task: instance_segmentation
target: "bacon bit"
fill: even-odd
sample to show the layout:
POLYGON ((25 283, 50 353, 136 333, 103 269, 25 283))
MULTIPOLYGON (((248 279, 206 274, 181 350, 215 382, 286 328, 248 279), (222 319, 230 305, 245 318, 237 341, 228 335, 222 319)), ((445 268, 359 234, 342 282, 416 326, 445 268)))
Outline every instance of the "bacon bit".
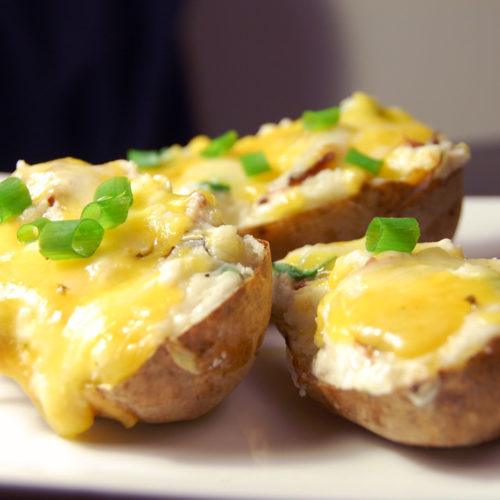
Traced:
POLYGON ((301 279, 303 280, 295 281, 293 284, 293 288, 294 290, 298 290, 306 286, 307 282, 307 280, 305 279, 301 279))
POLYGON ((49 207, 52 207, 53 206, 55 202, 55 198, 54 196, 50 196, 47 200, 49 207))
POLYGON ((405 144, 413 148, 415 148, 420 147, 424 145, 424 143, 420 141, 413 140, 407 137, 405 137, 405 144))
POLYGON ((363 351, 367 359, 367 360, 372 361, 373 357, 374 357, 376 352, 377 352, 377 349, 372 346, 364 344, 356 340, 355 345, 359 347, 363 350, 363 351))
MULTIPOLYGON (((175 251, 184 246, 197 247, 201 245, 208 254, 210 253, 206 244, 205 238, 201 237, 202 238, 194 238, 185 240, 171 248, 168 253, 163 256, 163 258, 167 258, 175 251)), ((137 257, 143 256, 139 254, 135 256, 137 257)), ((152 252, 147 252, 150 253, 152 252)))
POLYGON ((135 255, 136 258, 141 258, 145 257, 150 254, 151 254, 153 250, 152 246, 150 249, 143 252, 140 252, 135 255))
POLYGON ((473 295, 467 295, 469 296, 465 297, 465 300, 470 303, 474 307, 478 305, 478 303, 476 297, 473 295))
POLYGON ((288 183, 289 186, 294 186, 302 183, 306 179, 311 176, 315 175, 321 171, 329 168, 335 156, 333 152, 326 153, 326 154, 310 167, 304 171, 291 176, 290 177, 288 183))
POLYGON ((262 196, 257 200, 257 204, 263 204, 268 202, 269 200, 268 196, 262 196))

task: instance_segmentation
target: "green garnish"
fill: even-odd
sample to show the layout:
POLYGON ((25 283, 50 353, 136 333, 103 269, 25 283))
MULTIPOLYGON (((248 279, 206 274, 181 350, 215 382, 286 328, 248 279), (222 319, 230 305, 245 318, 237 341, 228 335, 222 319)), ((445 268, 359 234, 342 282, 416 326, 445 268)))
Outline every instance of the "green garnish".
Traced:
POLYGON ((18 229, 17 236, 18 241, 25 243, 30 243, 37 240, 43 227, 49 222, 49 219, 42 217, 30 223, 24 224, 18 229))
POLYGON ((420 236, 420 229, 417 220, 413 218, 389 218, 375 217, 369 225, 366 232, 366 249, 372 252, 377 253, 391 250, 410 253, 415 247, 420 236))
POLYGON ((98 222, 105 229, 111 229, 125 222, 128 216, 128 212, 129 208, 133 202, 133 197, 130 185, 130 181, 125 177, 114 177, 102 183, 96 190, 94 197, 94 201, 88 204, 83 210, 81 214, 81 219, 92 219, 98 222))
POLYGON ((331 127, 336 124, 337 124, 340 116, 340 111, 338 107, 334 106, 329 108, 317 111, 304 111, 301 118, 302 122, 304 128, 308 130, 319 130, 331 127))
POLYGON ((211 140, 210 144, 205 150, 201 152, 201 155, 208 158, 217 157, 223 154, 231 148, 238 139, 238 134, 235 130, 230 130, 225 133, 211 140))
POLYGON ((133 197, 129 179, 126 177, 114 177, 105 181, 98 186, 94 194, 94 200, 99 201, 108 200, 114 198, 123 198, 129 206, 133 203, 133 197))
POLYGON ((102 240, 104 233, 104 228, 96 221, 91 219, 75 220, 51 221, 45 224, 40 233, 39 242, 40 253, 45 257, 54 260, 62 260, 86 257, 90 257, 98 248, 102 240))
POLYGON ((147 168, 156 167, 160 165, 161 161, 161 151, 152 150, 129 149, 127 152, 127 159, 130 161, 134 161, 139 167, 143 168, 147 168))
POLYGON ((365 169, 366 170, 375 175, 378 174, 383 164, 383 160, 377 160, 361 153, 352 147, 347 153, 344 162, 355 165, 365 169))
POLYGON ((23 212, 25 208, 26 208, 32 204, 31 197, 27 188, 23 181, 16 177, 9 177, 0 183, 0 224, 10 218, 23 212))
POLYGON ((273 270, 280 273, 285 273, 289 275, 296 281, 308 278, 315 277, 318 272, 329 264, 337 259, 337 256, 334 256, 323 263, 319 266, 315 268, 308 270, 302 270, 295 266, 288 264, 284 262, 276 262, 272 264, 273 270))
POLYGON ((199 183, 201 188, 207 188, 211 190, 212 191, 226 191, 224 192, 230 191, 230 186, 226 184, 221 183, 212 181, 203 181, 199 183))
POLYGON ((258 152, 246 154, 241 156, 240 159, 241 162, 246 175, 250 177, 251 176, 257 175, 271 170, 270 166, 263 152, 259 150, 258 152))
POLYGON ((94 254, 102 241, 105 229, 110 229, 124 222, 128 215, 128 210, 133 202, 133 197, 129 179, 125 177, 114 177, 100 184, 95 191, 94 200, 84 208, 80 219, 74 220, 51 221, 43 217, 20 227, 17 233, 18 240, 23 243, 28 243, 39 240, 39 251, 44 257, 54 260, 60 260, 89 257, 94 254))
POLYGON ((236 268, 232 266, 226 266, 222 268, 221 273, 221 274, 227 272, 232 272, 237 274, 241 274, 240 273, 237 268, 236 268))

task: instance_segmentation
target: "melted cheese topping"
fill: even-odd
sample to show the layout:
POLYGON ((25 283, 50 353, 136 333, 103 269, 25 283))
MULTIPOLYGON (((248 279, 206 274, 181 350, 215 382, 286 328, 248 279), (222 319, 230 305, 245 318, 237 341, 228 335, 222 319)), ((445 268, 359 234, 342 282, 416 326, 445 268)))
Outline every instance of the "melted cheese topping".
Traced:
POLYGON ((292 252, 283 260, 302 269, 314 267, 328 255, 337 254, 338 258, 331 270, 316 277, 294 293, 286 319, 291 323, 305 326, 301 333, 314 337, 319 349, 313 363, 313 373, 323 381, 342 388, 363 390, 376 394, 388 393, 398 386, 410 385, 429 376, 441 367, 459 365, 482 348, 489 339, 498 334, 500 325, 500 265, 497 260, 465 259, 459 248, 447 240, 436 243, 418 244, 413 253, 387 252, 375 255, 365 250, 364 239, 352 242, 310 246, 292 252), (304 306, 312 304, 317 307, 316 324, 298 317, 304 313, 304 306))
POLYGON ((87 429, 93 422, 94 411, 83 395, 86 386, 115 385, 133 374, 167 337, 179 335, 194 321, 199 321, 235 290, 252 271, 238 264, 237 273, 220 273, 223 264, 240 262, 245 253, 243 241, 229 226, 212 227, 219 217, 203 195, 194 192, 191 196, 174 195, 168 188, 168 181, 161 176, 140 175, 133 164, 121 161, 94 167, 71 158, 33 166, 20 162, 14 175, 22 177, 32 194, 33 204, 20 215, 0 225, 0 342, 1 348, 0 371, 18 381, 39 407, 49 424, 61 435, 75 435, 87 429), (37 242, 25 246, 17 241, 16 232, 21 224, 41 216, 54 220, 78 218, 83 207, 92 200, 95 189, 105 180, 118 175, 129 175, 134 199, 126 223, 105 232, 101 246, 91 258, 63 261, 47 260, 40 255, 37 242), (200 289, 211 290, 206 299, 200 300, 200 289))
POLYGON ((384 108, 374 99, 359 91, 341 103, 339 124, 331 128, 317 131, 304 130, 301 120, 284 119, 278 124, 265 124, 255 136, 242 137, 222 157, 206 158, 200 154, 211 142, 205 135, 194 138, 186 147, 172 146, 163 155, 163 164, 154 170, 169 176, 175 192, 186 193, 199 188, 205 181, 226 184, 231 190, 213 192, 219 202, 225 220, 240 227, 251 226, 281 218, 357 193, 364 183, 389 179, 417 183, 430 171, 435 171, 437 175, 446 175, 448 170, 438 170, 447 163, 446 158, 449 154, 460 157, 451 168, 456 168, 468 158, 468 150, 464 144, 452 148, 451 144, 445 141, 433 145, 434 132, 399 108, 384 108), (345 163, 344 157, 351 146, 372 158, 385 160, 379 175, 374 176, 362 168, 345 163), (245 175, 239 156, 262 150, 268 160, 271 170, 251 177, 245 175))
POLYGON ((414 358, 436 350, 462 326, 466 315, 480 307, 485 309, 500 303, 500 274, 487 268, 470 264, 464 265, 463 260, 451 257, 447 254, 428 249, 411 255, 403 254, 378 256, 358 270, 352 270, 349 275, 341 278, 333 271, 329 279, 329 291, 320 304, 318 310, 318 331, 320 336, 328 335, 333 342, 358 343, 373 349, 393 352, 397 357, 414 358))

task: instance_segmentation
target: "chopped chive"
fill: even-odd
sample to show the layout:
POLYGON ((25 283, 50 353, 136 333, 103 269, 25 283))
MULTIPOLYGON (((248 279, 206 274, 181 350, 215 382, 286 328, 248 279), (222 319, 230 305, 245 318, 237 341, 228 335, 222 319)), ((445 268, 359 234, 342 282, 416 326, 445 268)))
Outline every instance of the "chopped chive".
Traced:
POLYGON ((133 197, 130 182, 126 177, 114 177, 104 182, 96 189, 93 202, 89 203, 83 210, 81 214, 81 219, 92 219, 98 222, 105 229, 111 229, 125 222, 128 216, 128 212, 129 208, 133 202, 133 197))
POLYGON ((366 232, 366 249, 374 253, 378 253, 391 250, 410 253, 415 247, 420 236, 420 229, 417 220, 413 218, 389 218, 375 217, 369 225, 366 232))
POLYGON ((161 161, 161 152, 154 150, 129 149, 127 152, 127 159, 130 161, 134 161, 139 167, 143 168, 147 168, 156 167, 160 165, 161 161))
POLYGON ((22 180, 16 177, 9 177, 0 183, 0 223, 1 223, 10 218, 23 212, 25 208, 31 205, 32 201, 28 189, 22 180))
POLYGON ((37 240, 43 227, 49 222, 49 219, 42 217, 30 223, 24 224, 18 229, 17 236, 18 241, 25 243, 30 243, 37 240))
POLYGON ((262 151, 257 151, 259 152, 251 153, 239 157, 246 175, 250 177, 251 176, 257 175, 271 170, 270 166, 267 159, 262 151))
POLYGON ((98 222, 105 229, 111 229, 125 222, 128 216, 129 205, 124 197, 118 197, 116 198, 106 199, 89 203, 82 211, 81 215, 81 219, 92 219, 98 222))
POLYGON ((303 125, 306 130, 319 130, 332 127, 333 125, 337 124, 340 116, 340 111, 337 106, 332 107, 317 111, 304 111, 301 118, 303 125))
POLYGON ((102 226, 94 220, 89 219, 77 220, 51 221, 45 224, 40 233, 39 242, 40 253, 46 258, 54 260, 61 260, 90 257, 98 248, 103 238, 104 230, 102 226))
POLYGON ((240 273, 237 268, 236 268, 232 266, 226 266, 222 268, 221 273, 221 274, 227 272, 231 272, 235 273, 239 275, 240 273))
POLYGON ((94 195, 94 200, 97 201, 114 198, 123 198, 130 206, 133 202, 133 197, 129 179, 126 177, 113 177, 100 184, 97 188, 94 195))
POLYGON ((226 184, 221 183, 212 181, 203 181, 199 183, 200 187, 209 189, 212 191, 226 191, 224 192, 230 191, 230 186, 226 184))
POLYGON ((345 162, 351 164, 361 167, 373 174, 378 174, 383 164, 383 160, 378 160, 365 155, 353 148, 350 148, 345 158, 345 162))
POLYGON ((202 156, 210 158, 213 157, 217 157, 223 154, 231 148, 238 139, 238 134, 235 130, 230 130, 225 133, 211 140, 210 144, 206 149, 201 152, 202 156))
POLYGON ((332 257, 317 267, 309 270, 302 270, 295 266, 288 264, 284 262, 276 262, 272 264, 273 270, 279 273, 285 273, 289 275, 296 281, 313 277, 315 277, 318 272, 329 264, 333 262, 337 259, 337 255, 332 257))

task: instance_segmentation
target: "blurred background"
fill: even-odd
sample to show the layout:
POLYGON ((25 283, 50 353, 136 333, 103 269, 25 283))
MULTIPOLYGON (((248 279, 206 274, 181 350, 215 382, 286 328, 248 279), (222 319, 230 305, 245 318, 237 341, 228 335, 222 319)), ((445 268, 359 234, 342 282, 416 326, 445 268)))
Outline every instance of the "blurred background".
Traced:
POLYGON ((158 148, 175 142, 186 143, 193 134, 202 133, 214 136, 234 127, 241 134, 254 133, 262 123, 299 116, 304 109, 319 109, 336 104, 355 90, 363 90, 379 98, 384 105, 399 105, 436 129, 446 132, 455 141, 465 141, 471 146, 473 159, 466 171, 466 191, 470 194, 500 194, 500 29, 500 2, 496 0, 155 0, 46 0, 39 2, 24 0, 0 0, 0 56, 3 70, 0 82, 4 130, 0 137, 3 156, 1 170, 12 171, 18 158, 34 163, 66 155, 74 155, 95 163, 125 156, 127 148, 158 148))

